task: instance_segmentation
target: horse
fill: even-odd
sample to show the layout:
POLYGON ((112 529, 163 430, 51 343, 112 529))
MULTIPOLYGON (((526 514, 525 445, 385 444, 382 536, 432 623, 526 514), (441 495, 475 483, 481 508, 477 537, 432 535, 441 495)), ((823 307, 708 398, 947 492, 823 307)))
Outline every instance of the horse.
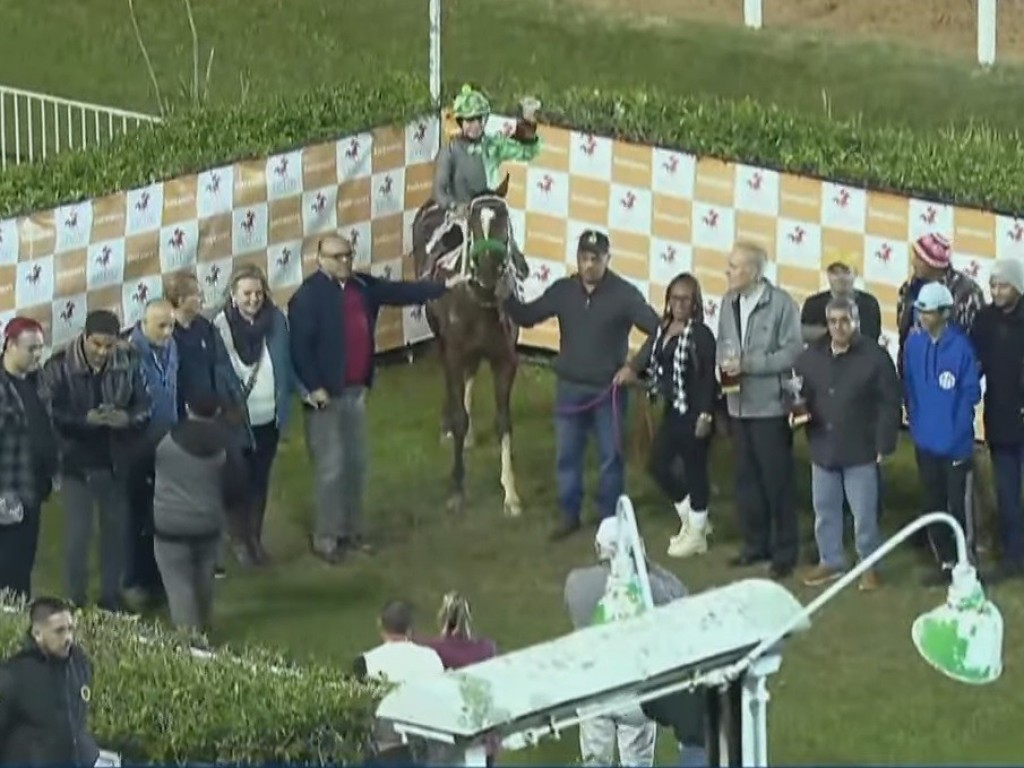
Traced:
MULTIPOLYGON (((521 501, 517 490, 512 450, 511 393, 518 366, 516 346, 518 330, 502 311, 499 290, 505 280, 511 285, 520 271, 513 264, 510 213, 502 191, 507 190, 507 184, 502 184, 498 191, 477 196, 469 206, 465 220, 449 220, 445 226, 461 228, 462 243, 450 253, 442 255, 432 269, 434 277, 459 275, 464 279, 441 297, 426 304, 425 318, 436 339, 445 377, 446 391, 443 413, 442 435, 450 429, 453 449, 450 495, 447 504, 449 512, 462 512, 465 504, 465 449, 472 441, 471 415, 473 384, 481 363, 486 360, 492 371, 496 412, 495 426, 500 447, 501 465, 500 480, 504 493, 503 513, 513 518, 521 515, 521 501)), ((437 240, 425 228, 414 223, 414 253, 419 261, 427 250, 426 239, 437 240)))

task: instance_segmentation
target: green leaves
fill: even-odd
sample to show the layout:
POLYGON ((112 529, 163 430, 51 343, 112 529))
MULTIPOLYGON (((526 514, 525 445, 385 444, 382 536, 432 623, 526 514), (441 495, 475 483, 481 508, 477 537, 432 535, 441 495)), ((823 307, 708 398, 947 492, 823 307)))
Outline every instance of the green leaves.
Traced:
MULTIPOLYGON (((679 96, 648 89, 610 90, 587 87, 553 90, 531 83, 529 88, 505 79, 497 93, 488 93, 497 111, 513 114, 523 93, 537 95, 544 104, 542 117, 546 122, 587 132, 800 174, 824 177, 843 183, 1011 213, 1024 213, 1024 181, 1016 171, 1023 159, 1020 132, 1000 133, 980 123, 961 128, 938 126, 930 132, 867 124, 861 119, 835 121, 826 112, 811 117, 747 99, 732 101, 704 96, 679 96)), ((289 98, 250 94, 243 104, 175 111, 163 124, 139 130, 96 149, 60 154, 35 165, 15 167, 0 176, 0 217, 44 209, 214 167, 242 159, 260 157, 381 126, 405 123, 430 111, 429 88, 424 78, 383 72, 374 81, 317 88, 289 98)), ((462 82, 452 81, 444 101, 450 104, 462 82)))
MULTIPOLYGON (((192 658, 185 637, 127 618, 88 610, 78 616, 77 638, 92 660, 95 673, 90 717, 93 731, 102 747, 121 752, 126 761, 186 764, 290 762, 312 764, 361 762, 370 738, 374 711, 383 691, 377 686, 345 681, 337 668, 324 665, 295 666, 267 651, 249 648, 232 657, 192 658)), ((0 649, 6 657, 25 638, 25 612, 14 614, 0 613, 0 649)))

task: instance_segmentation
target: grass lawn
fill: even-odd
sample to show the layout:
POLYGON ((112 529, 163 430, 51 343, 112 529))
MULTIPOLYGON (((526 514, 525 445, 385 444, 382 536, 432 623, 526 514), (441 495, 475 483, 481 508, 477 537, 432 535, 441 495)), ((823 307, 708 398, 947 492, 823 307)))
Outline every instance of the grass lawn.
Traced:
MULTIPOLYGON (((346 667, 354 655, 375 643, 374 614, 388 597, 407 596, 419 606, 425 632, 444 590, 459 588, 473 600, 478 630, 494 637, 502 649, 514 649, 569 631, 561 596, 567 571, 592 559, 592 529, 563 544, 548 544, 545 535, 558 518, 553 480, 552 376, 540 366, 523 366, 515 391, 516 467, 526 511, 520 520, 503 519, 487 374, 478 382, 475 415, 477 444, 468 457, 468 509, 460 520, 443 510, 451 451, 437 439, 442 375, 431 352, 412 366, 401 364, 384 368, 370 402, 373 453, 368 518, 382 549, 376 556, 332 569, 309 556, 306 537, 312 510, 310 472, 299 429, 293 431, 276 465, 267 542, 278 563, 263 574, 232 572, 218 586, 217 639, 237 644, 262 642, 296 655, 334 659, 346 667)), ((867 596, 853 591, 833 604, 787 649, 781 673, 772 680, 771 753, 774 764, 1008 763, 1020 759, 1015 716, 1024 703, 1024 679, 1012 661, 1024 648, 1018 628, 1024 625, 1024 597, 1016 585, 992 591, 1007 622, 1007 672, 995 686, 973 689, 943 679, 918 658, 908 635, 913 617, 943 600, 944 592, 918 587, 915 555, 906 553, 887 564, 885 589, 867 596)), ((695 590, 727 583, 738 575, 725 566, 735 542, 728 444, 719 442, 714 455, 716 536, 710 554, 694 561, 671 561, 662 554, 677 521, 635 460, 629 468, 629 487, 650 552, 695 590)), ((889 528, 913 515, 914 469, 905 447, 887 469, 889 528)), ((60 589, 60 510, 52 504, 45 517, 36 589, 60 589)), ((577 759, 578 746, 572 735, 534 750, 506 755, 506 763, 563 764, 577 759)), ((809 473, 802 458, 799 471, 801 507, 807 510, 809 473)), ((670 736, 660 739, 660 764, 671 759, 670 736)), ((814 594, 794 581, 789 585, 805 603, 814 594)), ((809 516, 802 512, 803 533, 809 535, 809 516)))
MULTIPOLYGON (((866 42, 844 43, 828 33, 766 29, 756 33, 735 27, 690 21, 649 25, 600 16, 562 0, 444 0, 444 66, 448 79, 473 79, 492 85, 506 78, 571 85, 659 87, 679 92, 752 97, 820 114, 825 93, 835 115, 862 114, 867 122, 893 122, 924 126, 978 118, 995 127, 1016 127, 1024 104, 1024 68, 1008 65, 984 76, 962 58, 947 58, 915 47, 866 42)), ((193 0, 201 41, 214 48, 213 93, 219 99, 238 99, 240 72, 249 72, 254 90, 288 91, 327 81, 368 77, 380 66, 427 72, 427 0, 193 0)), ((143 111, 155 110, 146 71, 131 31, 126 0, 54 1, 5 0, 0 36, 0 83, 143 111)), ((138 16, 165 94, 178 90, 178 78, 189 73, 191 55, 186 18, 178 1, 138 0, 138 16)))
MULTIPOLYGON (((305 538, 311 513, 310 475, 299 430, 294 430, 277 464, 268 538, 278 565, 264 575, 231 573, 219 591, 219 638, 235 643, 258 642, 347 664, 354 654, 374 643, 374 614, 388 596, 407 595, 429 616, 445 589, 460 588, 473 598, 478 626, 506 649, 518 648, 568 630, 560 597, 567 570, 592 558, 590 534, 554 547, 544 537, 557 516, 553 483, 552 380, 542 369, 524 367, 515 394, 517 468, 526 511, 520 521, 502 519, 496 444, 491 436, 486 376, 477 385, 478 444, 469 457, 470 508, 460 520, 443 512, 450 452, 436 439, 442 377, 433 359, 384 370, 371 401, 373 464, 368 517, 384 548, 377 558, 331 570, 308 556, 305 538)), ((648 29, 580 14, 576 7, 541 0, 447 0, 445 69, 450 79, 473 79, 492 85, 506 78, 600 87, 653 85, 684 92, 756 97, 810 112, 823 110, 823 90, 835 114, 922 126, 977 117, 997 127, 1015 127, 1024 104, 1024 70, 1008 67, 983 77, 961 62, 875 44, 847 45, 817 37, 692 23, 648 29)), ((1023 650, 1024 598, 1014 585, 994 591, 1007 622, 1007 672, 997 686, 975 690, 945 681, 919 661, 908 636, 911 619, 943 598, 943 592, 918 588, 912 555, 904 555, 885 570, 888 587, 877 594, 845 596, 788 648, 782 672, 772 682, 772 758, 774 763, 1012 763, 1021 758, 1015 715, 1024 704, 1024 683, 1012 661, 1023 650)), ((407 0, 194 0, 201 37, 216 48, 213 93, 220 101, 239 97, 239 73, 248 71, 254 88, 280 92, 345 78, 365 78, 381 66, 426 70, 426 3, 407 0)), ((146 73, 132 36, 124 0, 5 1, 0 37, 0 83, 145 111, 153 109, 146 73)), ((724 566, 734 538, 728 446, 716 448, 716 543, 708 557, 672 566, 694 590, 726 582, 736 576, 724 566)), ((141 22, 165 92, 188 69, 188 32, 177 3, 139 0, 141 22)), ((631 466, 630 487, 652 555, 661 554, 675 521, 638 466, 631 466)), ((916 491, 912 461, 905 449, 888 470, 889 526, 913 514, 916 491)), ((38 587, 59 589, 60 513, 54 505, 46 515, 38 587)), ((572 739, 506 757, 506 762, 563 763, 577 759, 578 748, 572 739)), ((807 509, 807 472, 801 472, 802 506, 807 509)), ((671 750, 667 736, 659 755, 664 763, 671 750)), ((802 600, 811 593, 793 584, 802 600)))

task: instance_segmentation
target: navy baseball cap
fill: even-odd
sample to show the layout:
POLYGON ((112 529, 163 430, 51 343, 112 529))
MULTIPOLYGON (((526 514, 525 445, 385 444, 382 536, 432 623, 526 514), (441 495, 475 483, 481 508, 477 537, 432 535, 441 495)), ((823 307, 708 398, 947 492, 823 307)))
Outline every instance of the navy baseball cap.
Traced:
POLYGON ((597 230, 585 230, 580 236, 578 243, 578 251, 589 253, 599 256, 603 256, 608 254, 610 249, 610 242, 607 235, 597 230))

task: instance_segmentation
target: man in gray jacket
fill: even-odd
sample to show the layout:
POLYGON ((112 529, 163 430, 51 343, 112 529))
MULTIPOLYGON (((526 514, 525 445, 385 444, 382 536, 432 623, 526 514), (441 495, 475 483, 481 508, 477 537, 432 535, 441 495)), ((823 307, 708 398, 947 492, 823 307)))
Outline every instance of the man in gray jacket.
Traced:
POLYGON ((793 434, 788 421, 788 408, 784 386, 803 347, 799 309, 790 295, 770 283, 764 275, 768 255, 760 245, 741 241, 735 245, 728 262, 729 291, 723 300, 718 332, 719 363, 723 376, 738 380, 738 391, 726 394, 736 453, 736 500, 745 543, 732 565, 745 566, 770 561, 773 578, 786 578, 792 573, 798 558, 798 527, 794 496, 793 434))
MULTIPOLYGON (((657 724, 646 716, 638 705, 623 712, 587 719, 580 726, 580 739, 583 764, 587 766, 606 766, 615 764, 614 757, 616 742, 619 750, 619 765, 633 767, 653 765, 657 731, 657 724)), ((608 517, 600 524, 595 540, 598 562, 593 565, 574 569, 568 575, 564 591, 564 600, 574 629, 586 628, 593 623, 599 602, 604 596, 619 538, 618 517, 608 517)), ((654 606, 661 606, 687 595, 687 589, 673 573, 645 558, 654 606)))

